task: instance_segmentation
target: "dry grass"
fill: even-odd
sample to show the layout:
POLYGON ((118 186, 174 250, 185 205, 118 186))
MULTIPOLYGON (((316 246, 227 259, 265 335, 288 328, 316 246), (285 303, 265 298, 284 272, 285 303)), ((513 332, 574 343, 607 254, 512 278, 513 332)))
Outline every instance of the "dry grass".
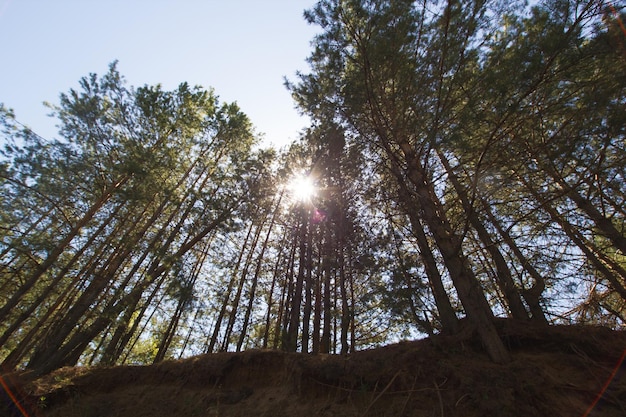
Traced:
MULTIPOLYGON (((273 416, 446 416, 583 416, 596 399, 626 347, 626 333, 591 327, 563 327, 533 328, 502 320, 499 331, 512 352, 513 361, 505 366, 490 363, 475 339, 438 336, 430 339, 402 343, 345 356, 296 354, 276 351, 254 351, 205 355, 180 361, 165 362, 157 366, 97 368, 65 368, 37 380, 28 381, 25 376, 6 376, 32 416, 57 417, 273 416)), ((622 367, 589 416, 626 416, 626 372, 622 367)), ((10 409, 0 409, 0 414, 21 416, 10 409)))

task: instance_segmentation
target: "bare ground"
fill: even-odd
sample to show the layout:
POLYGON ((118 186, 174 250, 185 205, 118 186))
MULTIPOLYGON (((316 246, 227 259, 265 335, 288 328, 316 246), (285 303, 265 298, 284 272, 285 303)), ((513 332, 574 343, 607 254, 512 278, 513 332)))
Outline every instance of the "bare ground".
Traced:
POLYGON ((149 366, 127 366, 104 368, 65 368, 31 381, 26 374, 6 374, 2 380, 20 406, 1 390, 0 416, 84 417, 261 416, 447 416, 554 416, 626 416, 626 363, 620 363, 626 350, 626 331, 613 331, 604 328, 571 326, 532 327, 502 319, 498 325, 501 336, 512 352, 513 361, 505 365, 497 365, 489 361, 476 339, 468 335, 453 337, 440 336, 358 352, 348 355, 313 355, 265 350, 211 354, 149 366))

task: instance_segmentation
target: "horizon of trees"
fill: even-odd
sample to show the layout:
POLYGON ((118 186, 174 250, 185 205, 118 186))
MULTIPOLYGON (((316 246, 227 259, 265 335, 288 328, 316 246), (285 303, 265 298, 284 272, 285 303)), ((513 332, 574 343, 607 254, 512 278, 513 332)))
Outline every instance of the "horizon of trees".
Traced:
POLYGON ((304 17, 323 31, 312 42, 309 71, 286 83, 300 109, 313 121, 300 140, 281 150, 261 147, 250 120, 235 104, 221 103, 215 92, 183 83, 171 92, 158 86, 127 87, 114 62, 104 76, 89 74, 51 109, 60 124, 60 140, 46 140, 20 125, 10 109, 0 106, 3 147, 0 156, 0 360, 3 370, 26 368, 40 375, 63 366, 101 364, 152 363, 204 353, 261 348, 340 354, 426 334, 454 334, 467 325, 476 331, 493 362, 506 362, 510 357, 495 328, 494 317, 506 317, 536 325, 580 323, 622 328, 626 322, 626 234, 625 230, 626 104, 626 36, 619 9, 602 1, 547 0, 531 7, 522 2, 469 0, 320 0, 304 17), (288 182, 302 174, 315 183, 316 192, 307 198, 296 198, 288 182))

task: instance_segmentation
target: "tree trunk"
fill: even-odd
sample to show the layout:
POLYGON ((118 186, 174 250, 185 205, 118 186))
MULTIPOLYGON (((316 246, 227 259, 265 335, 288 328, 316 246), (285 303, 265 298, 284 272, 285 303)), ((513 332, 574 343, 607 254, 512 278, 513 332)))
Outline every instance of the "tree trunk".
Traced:
POLYGON ((439 315, 442 327, 442 331, 449 334, 454 334, 458 332, 459 328, 459 320, 447 294, 435 257, 418 214, 418 211, 414 208, 419 206, 407 188, 405 183, 401 179, 399 172, 395 166, 394 173, 398 181, 398 199, 402 203, 411 226, 412 235, 416 238, 418 246, 420 257, 423 263, 428 280, 431 287, 439 315))
POLYGON ((74 239, 80 232, 93 218, 96 214, 105 204, 110 199, 114 192, 124 185, 131 177, 126 175, 116 182, 110 185, 97 200, 93 203, 89 209, 78 221, 58 244, 52 249, 45 260, 35 268, 33 272, 20 287, 11 297, 0 310, 0 322, 7 322, 8 314, 19 302, 24 295, 30 290, 43 274, 47 272, 52 265, 56 262, 59 257, 67 248, 74 239))
MULTIPOLYGON (((161 276, 168 270, 169 266, 162 263, 163 259, 156 257, 151 264, 146 273, 147 277, 139 283, 128 293, 120 298, 113 298, 118 302, 112 301, 95 320, 86 329, 74 332, 67 342, 53 346, 46 346, 46 354, 36 358, 38 360, 29 362, 27 369, 31 370, 36 375, 41 375, 68 364, 77 359, 88 343, 109 325, 123 311, 139 297, 148 286, 160 280, 161 276)), ((203 237, 207 235, 225 220, 230 211, 227 209, 196 235, 181 245, 177 251, 171 256, 175 259, 180 258, 188 251, 203 237)), ((170 236, 164 246, 168 249, 174 238, 170 236)), ((177 226, 171 234, 176 235, 177 226)), ((121 290, 119 290, 117 296, 121 295, 121 290)))
POLYGON ((419 212, 427 225, 441 253, 446 266, 470 321, 476 329, 487 352, 492 360, 497 363, 505 363, 510 361, 510 356, 496 330, 493 320, 493 314, 479 282, 475 276, 462 252, 462 245, 459 237, 454 234, 443 212, 442 208, 438 205, 436 195, 427 182, 426 176, 412 147, 407 143, 401 143, 400 145, 405 157, 407 169, 407 177, 413 186, 416 194, 416 199, 419 203, 419 212))
POLYGON ((322 336, 320 342, 320 353, 329 354, 331 347, 331 324, 331 310, 332 306, 331 293, 331 270, 330 266, 331 246, 331 241, 330 232, 328 229, 329 225, 325 225, 325 232, 326 236, 324 248, 324 256, 322 261, 323 275, 323 321, 322 336))
MULTIPOLYGON (((87 249, 93 244, 95 240, 110 223, 112 221, 124 204, 120 204, 89 238, 88 240, 80 249, 56 275, 37 298, 16 318, 12 320, 9 326, 0 337, 0 347, 4 345, 12 334, 20 327, 22 323, 31 317, 33 313, 52 293, 59 285, 66 276, 72 266, 80 259, 87 249)), ((73 279, 70 287, 76 286, 77 279, 73 279)), ((45 323, 40 319, 39 326, 45 323)), ((50 318, 50 315, 45 316, 50 318)))
POLYGON ((302 321, 302 352, 307 353, 309 348, 310 332, 310 324, 312 308, 312 274, 313 236, 313 227, 310 223, 307 238, 306 262, 305 269, 306 267, 305 285, 305 300, 302 321))
POLYGON ((313 355, 320 353, 320 336, 321 326, 322 304, 322 249, 324 243, 323 236, 320 238, 317 262, 315 278, 313 285, 313 295, 314 299, 313 314, 312 351, 313 355))
POLYGON ((231 305, 231 309, 224 337, 220 350, 223 351, 227 351, 229 346, 232 332, 236 321, 238 309, 243 289, 247 279, 248 273, 253 257, 264 223, 264 222, 257 226, 250 247, 248 248, 248 252, 241 275, 235 296, 231 305))
MULTIPOLYGON (((267 313, 265 319, 265 326, 262 345, 263 349, 267 348, 269 344, 269 340, 271 324, 272 311, 274 291, 275 291, 277 281, 279 272, 279 268, 281 264, 284 246, 280 246, 280 247, 274 266, 272 274, 272 280, 270 288, 268 294, 267 309, 267 313)), ((278 313, 277 316, 278 319, 278 313)))
POLYGON ((545 279, 536 269, 524 255, 516 243, 511 237, 509 233, 504 229, 493 213, 490 206, 485 200, 481 198, 481 202, 486 213, 491 223, 496 229, 504 241, 514 254, 521 264, 523 269, 530 275, 534 282, 530 289, 526 289, 522 288, 521 293, 529 308, 531 315, 531 320, 538 323, 549 324, 540 303, 541 295, 545 288, 545 279))
POLYGON ((585 198, 579 194, 575 187, 570 186, 566 181, 553 167, 548 164, 543 164, 544 168, 559 185, 567 197, 573 201, 579 209, 589 217, 594 223, 596 227, 601 234, 611 241, 614 247, 620 250, 622 255, 626 255, 626 237, 615 226, 612 221, 604 216, 595 206, 590 200, 585 198))
POLYGON ((210 341, 207 348, 207 353, 212 353, 216 345, 218 339, 222 321, 223 321, 227 309, 230 302, 230 298, 236 281, 236 277, 242 263, 243 256, 254 227, 254 223, 251 223, 245 238, 243 242, 233 271, 225 294, 222 303, 220 310, 216 319, 215 324, 210 341))
POLYGON ((300 314, 301 310, 303 286, 305 273, 306 259, 306 236, 308 231, 307 224, 308 224, 307 211, 301 206, 300 218, 299 239, 299 259, 298 272, 291 299, 289 322, 285 339, 283 349, 289 352, 295 352, 297 348, 298 332, 301 319, 300 314))
POLYGON ((614 263, 597 249, 589 242, 565 219, 560 214, 549 202, 524 179, 521 176, 520 179, 535 198, 542 204, 542 208, 549 214, 553 222, 559 225, 564 232, 577 247, 584 253, 587 258, 609 282, 615 291, 626 301, 626 287, 617 279, 618 275, 626 283, 626 271, 619 265, 614 263))
POLYGON ((284 336, 286 333, 286 327, 284 323, 288 322, 287 318, 289 314, 289 309, 290 297, 292 292, 293 282, 293 268, 295 260, 295 255, 297 246, 298 234, 294 233, 289 256, 287 260, 286 277, 281 289, 281 294, 279 308, 277 316, 277 320, 275 326, 273 348, 277 349, 280 344, 284 343, 284 336))
POLYGON ((457 193, 461 202, 464 212, 475 231, 483 244, 484 249, 489 253, 495 265, 497 271, 496 276, 496 281, 498 286, 504 295, 507 302, 510 313, 513 318, 520 320, 528 320, 529 317, 516 286, 507 263, 497 245, 493 240, 483 224, 480 220, 470 199, 466 191, 463 187, 443 153, 439 151, 437 154, 445 169, 449 179, 457 193))
POLYGON ((279 196, 274 210, 273 210, 272 215, 265 239, 263 242, 260 252, 257 258, 257 262, 249 295, 248 305, 245 314, 240 337, 237 346, 237 353, 241 350, 246 336, 251 314, 253 308, 255 295, 263 261, 270 237, 272 233, 282 199, 283 191, 279 196))

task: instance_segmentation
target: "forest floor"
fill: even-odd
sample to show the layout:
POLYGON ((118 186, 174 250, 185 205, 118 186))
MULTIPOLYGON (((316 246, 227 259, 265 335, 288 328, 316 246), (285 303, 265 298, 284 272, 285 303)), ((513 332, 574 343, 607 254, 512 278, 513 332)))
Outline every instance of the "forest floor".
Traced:
POLYGON ((1 416, 83 417, 268 416, 447 416, 576 416, 626 417, 626 332, 594 327, 569 326, 531 327, 501 320, 498 325, 502 337, 512 352, 512 361, 502 366, 490 362, 473 336, 440 336, 342 355, 314 355, 265 350, 211 354, 149 366, 124 366, 104 368, 64 368, 34 380, 23 374, 6 374, 0 381, 20 405, 19 407, 2 390, 0 409, 1 416))

